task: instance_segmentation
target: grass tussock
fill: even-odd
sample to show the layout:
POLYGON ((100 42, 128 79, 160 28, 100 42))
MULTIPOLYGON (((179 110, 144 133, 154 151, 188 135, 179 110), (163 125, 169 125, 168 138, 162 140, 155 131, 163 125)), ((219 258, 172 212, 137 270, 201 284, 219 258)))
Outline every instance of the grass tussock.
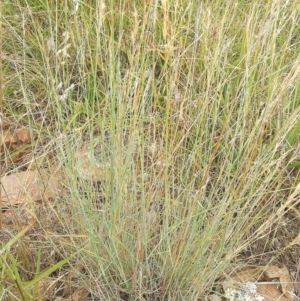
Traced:
POLYGON ((69 237, 67 250, 82 249, 75 261, 84 265, 83 278, 95 300, 199 300, 212 289, 215 283, 234 269, 250 264, 268 263, 275 259, 285 265, 299 263, 295 250, 299 241, 297 228, 299 223, 297 212, 299 192, 299 75, 300 69, 299 46, 300 3, 296 1, 252 1, 234 0, 199 1, 92 1, 9 0, 2 3, 4 102, 4 114, 19 124, 29 126, 34 138, 35 162, 38 166, 63 167, 67 174, 64 184, 69 192, 55 201, 55 212, 63 237, 69 237), (87 149, 88 164, 80 156, 82 148, 87 149), (290 249, 289 262, 280 261, 290 249), (101 168, 101 176, 93 171, 101 168))

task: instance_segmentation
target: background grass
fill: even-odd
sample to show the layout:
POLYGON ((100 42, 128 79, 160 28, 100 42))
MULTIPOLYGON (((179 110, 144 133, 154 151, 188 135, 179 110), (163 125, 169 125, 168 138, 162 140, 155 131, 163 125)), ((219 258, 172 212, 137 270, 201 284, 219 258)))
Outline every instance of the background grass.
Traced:
MULTIPOLYGON (((292 1, 188 1, 184 0, 140 1, 98 1, 10 0, 2 3, 4 98, 4 114, 16 123, 27 126, 32 131, 35 167, 63 167, 68 173, 64 183, 69 193, 55 200, 54 213, 60 223, 59 230, 69 237, 65 255, 75 249, 84 248, 76 260, 84 265, 86 272, 81 275, 95 300, 198 300, 211 291, 213 286, 233 270, 251 264, 266 264, 275 261, 296 267, 300 259, 291 251, 298 243, 298 218, 297 213, 299 150, 299 71, 300 1, 292 1), (89 159, 87 165, 80 154, 86 148, 89 159), (288 254, 288 262, 283 262, 281 254, 288 254)), ((54 248, 63 243, 55 241, 54 248)))

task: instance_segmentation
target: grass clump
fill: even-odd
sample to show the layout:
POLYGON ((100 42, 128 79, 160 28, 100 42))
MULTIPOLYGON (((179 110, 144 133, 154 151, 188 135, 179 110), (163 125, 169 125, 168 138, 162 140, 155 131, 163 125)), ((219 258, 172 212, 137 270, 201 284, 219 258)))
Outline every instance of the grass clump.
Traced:
MULTIPOLYGON (((297 175, 299 144, 299 7, 298 1, 204 1, 200 3, 185 1, 138 2, 130 1, 28 1, 10 0, 2 5, 4 86, 4 112, 16 122, 29 126, 40 154, 35 159, 39 166, 63 167, 66 172, 65 186, 69 192, 56 201, 56 214, 70 239, 68 244, 86 250, 76 257, 86 270, 82 275, 93 299, 120 300, 199 300, 212 289, 215 283, 234 269, 250 264, 268 263, 275 259, 280 262, 281 255, 298 244, 297 232, 277 238, 276 234, 283 230, 284 216, 296 210, 299 191, 297 175), (59 213, 64 210, 70 212, 68 219, 59 213), (280 248, 273 246, 275 237, 280 248)), ((297 227, 298 221, 294 217, 288 227, 297 227)))

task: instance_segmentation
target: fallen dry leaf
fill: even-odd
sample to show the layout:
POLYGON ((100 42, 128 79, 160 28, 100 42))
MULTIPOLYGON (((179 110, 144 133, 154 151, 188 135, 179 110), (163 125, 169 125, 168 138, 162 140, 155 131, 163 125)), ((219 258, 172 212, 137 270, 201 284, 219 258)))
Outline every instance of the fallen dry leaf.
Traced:
POLYGON ((29 129, 24 128, 18 128, 16 129, 8 123, 3 121, 0 125, 0 158, 9 158, 9 161, 15 163, 25 156, 24 155, 28 154, 28 148, 26 151, 25 146, 31 141, 31 137, 29 129))
POLYGON ((272 281, 278 278, 281 286, 281 290, 285 297, 289 299, 290 301, 292 298, 292 293, 293 287, 292 283, 288 269, 284 266, 285 267, 280 268, 276 266, 269 266, 264 270, 263 279, 264 280, 268 281, 272 281))
MULTIPOLYGON (((234 295, 235 294, 248 296, 248 298, 264 298, 260 300, 269 301, 277 300, 280 301, 292 301, 292 296, 293 286, 288 269, 285 267, 280 268, 276 266, 269 266, 267 267, 259 267, 250 269, 246 269, 236 273, 231 276, 230 275, 230 279, 223 283, 223 289, 226 295, 226 291, 228 296, 229 296, 232 291, 234 295), (249 293, 248 295, 247 286, 256 288, 249 293)), ((228 297, 226 297, 230 300, 232 300, 228 297)))
POLYGON ((5 145, 6 147, 10 147, 14 149, 15 149, 20 146, 30 142, 31 140, 31 136, 29 130, 24 128, 22 128, 13 132, 10 130, 6 130, 2 132, 0 136, 1 138, 0 142, 1 148, 5 145))
POLYGON ((51 198, 61 191, 62 187, 61 181, 64 177, 64 173, 60 170, 53 172, 48 169, 44 169, 39 171, 37 170, 21 172, 1 177, 1 187, 2 207, 9 207, 21 203, 35 201, 39 201, 43 199, 51 198))

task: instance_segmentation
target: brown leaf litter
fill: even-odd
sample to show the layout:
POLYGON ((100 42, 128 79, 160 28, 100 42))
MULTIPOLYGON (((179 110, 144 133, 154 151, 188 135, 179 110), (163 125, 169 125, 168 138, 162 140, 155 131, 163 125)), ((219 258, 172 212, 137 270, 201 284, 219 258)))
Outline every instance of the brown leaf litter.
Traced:
POLYGON ((12 163, 15 163, 23 158, 29 151, 26 147, 31 141, 31 135, 29 129, 22 127, 16 128, 10 123, 6 120, 3 120, 0 125, 0 159, 3 159, 4 157, 8 157, 12 163))
POLYGON ((222 299, 230 301, 289 301, 296 300, 296 294, 300 286, 293 282, 290 276, 289 270, 284 266, 281 268, 274 265, 269 266, 264 266, 252 268, 247 268, 240 271, 232 273, 228 279, 222 283, 222 287, 223 293, 222 298, 215 294, 209 295, 207 300, 213 301, 222 300, 222 299))

